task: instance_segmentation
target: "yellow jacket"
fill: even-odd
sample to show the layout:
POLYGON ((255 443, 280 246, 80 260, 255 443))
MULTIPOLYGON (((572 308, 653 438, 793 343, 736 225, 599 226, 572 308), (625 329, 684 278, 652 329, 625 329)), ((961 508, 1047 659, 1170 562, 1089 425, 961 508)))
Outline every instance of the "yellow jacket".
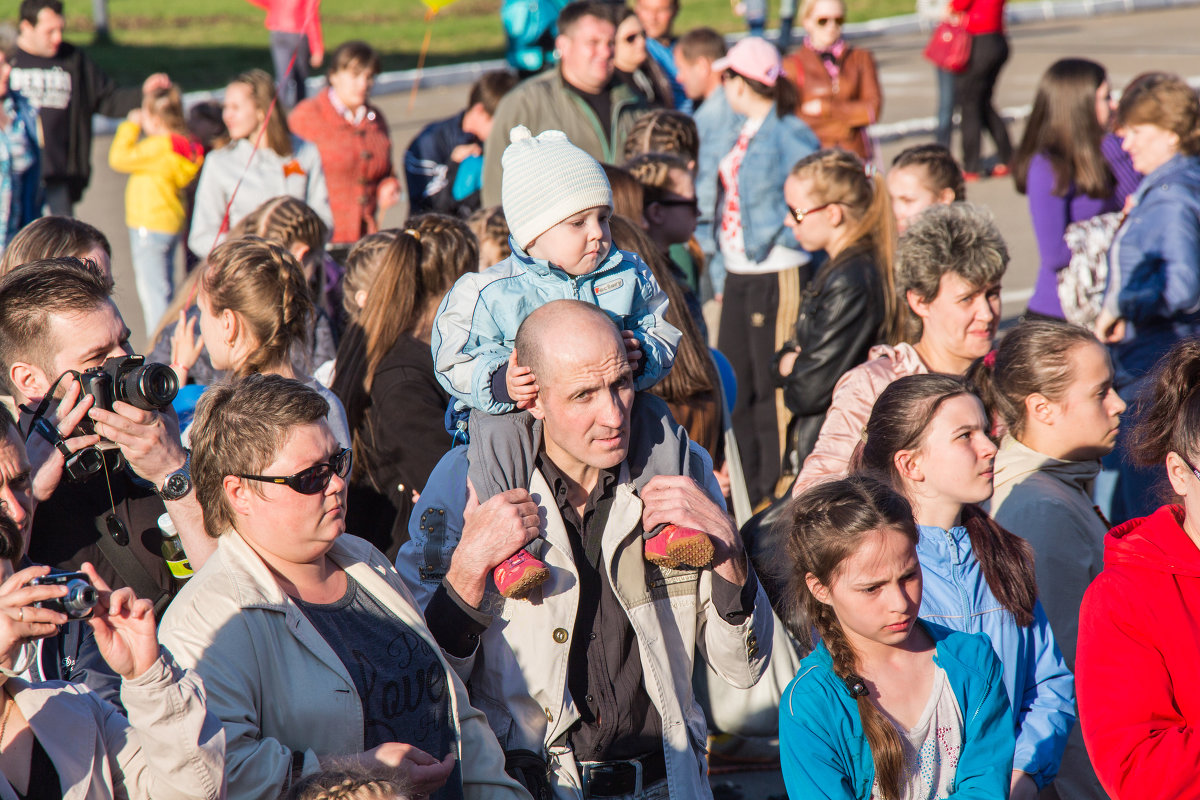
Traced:
POLYGON ((196 177, 203 162, 203 149, 196 143, 178 134, 148 136, 139 140, 141 129, 137 123, 124 121, 119 126, 109 151, 109 164, 116 171, 130 174, 126 189, 126 220, 129 227, 174 234, 181 232, 185 218, 183 191, 196 177))

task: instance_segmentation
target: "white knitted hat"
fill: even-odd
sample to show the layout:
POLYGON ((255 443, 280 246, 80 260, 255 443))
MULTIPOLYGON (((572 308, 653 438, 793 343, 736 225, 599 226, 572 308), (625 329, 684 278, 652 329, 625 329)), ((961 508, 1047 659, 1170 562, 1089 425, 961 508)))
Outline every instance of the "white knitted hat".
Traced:
POLYGON ((613 207, 612 192, 606 175, 598 161, 583 150, 572 144, 563 132, 549 129, 534 137, 526 126, 518 125, 510 130, 510 144, 502 154, 502 207, 508 226, 518 246, 525 250, 529 243, 558 223, 583 210, 599 206, 613 207))

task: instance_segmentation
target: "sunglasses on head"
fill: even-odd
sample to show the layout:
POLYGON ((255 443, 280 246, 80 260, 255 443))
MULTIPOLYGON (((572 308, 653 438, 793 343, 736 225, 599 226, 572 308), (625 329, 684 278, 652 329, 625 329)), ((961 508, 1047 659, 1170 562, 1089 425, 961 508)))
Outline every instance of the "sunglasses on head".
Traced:
POLYGON ((844 25, 845 21, 845 17, 821 17, 816 20, 817 25, 821 27, 825 27, 832 24, 840 27, 844 25))
POLYGON ((285 476, 268 476, 241 474, 236 476, 244 479, 284 485, 301 494, 310 495, 324 491, 335 473, 340 478, 346 478, 350 470, 352 458, 352 449, 343 448, 331 456, 328 462, 317 464, 293 475, 285 476))

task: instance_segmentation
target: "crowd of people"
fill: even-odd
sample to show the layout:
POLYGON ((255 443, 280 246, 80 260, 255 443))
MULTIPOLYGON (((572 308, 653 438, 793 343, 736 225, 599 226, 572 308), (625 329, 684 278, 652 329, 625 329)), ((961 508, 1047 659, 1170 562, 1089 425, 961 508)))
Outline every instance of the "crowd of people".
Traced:
POLYGON ((326 56, 313 2, 264 5, 277 75, 254 69, 228 83, 221 108, 189 107, 165 73, 119 91, 80 49, 64 44, 61 0, 22 0, 17 34, 0 46, 0 631, 0 798, 302 799, 707 798, 713 734, 766 737, 790 798, 1125 798, 1194 796, 1200 697, 1181 677, 1200 649, 1192 607, 1200 565, 1200 98, 1179 76, 1153 71, 1115 92, 1102 64, 1066 57, 1045 71, 1021 142, 1013 149, 990 97, 1008 50, 1001 0, 954 0, 930 13, 961 22, 975 37, 971 58, 949 89, 962 113, 963 161, 941 143, 914 144, 881 172, 870 130, 884 102, 872 53, 845 41, 843 0, 805 0, 793 11, 805 33, 796 48, 750 35, 731 47, 710 27, 673 35, 676 2, 570 2, 555 19, 553 63, 479 77, 462 112, 424 128, 395 168, 388 124, 370 96, 380 57, 365 41, 342 42, 326 56), (124 113, 108 162, 129 176, 124 203, 140 309, 117 308, 109 238, 72 212, 90 178, 91 114, 124 113), (1010 253, 990 211, 965 198, 971 181, 1011 174, 1028 201, 1041 264, 1028 309, 1002 333, 1000 295, 1010 253), (144 358, 131 345, 125 314, 140 313, 153 337, 144 358), (408 195, 404 227, 380 229, 380 215, 408 195), (305 69, 325 63, 328 86, 306 98, 305 69), (999 162, 985 170, 978 143, 986 126, 999 162), (181 243, 189 268, 174 282, 181 243))

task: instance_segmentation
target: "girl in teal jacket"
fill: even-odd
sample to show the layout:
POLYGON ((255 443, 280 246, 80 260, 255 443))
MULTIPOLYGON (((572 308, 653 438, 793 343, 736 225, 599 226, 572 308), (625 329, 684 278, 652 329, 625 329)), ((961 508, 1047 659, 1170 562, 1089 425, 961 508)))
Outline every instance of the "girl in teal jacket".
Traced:
POLYGON ((785 542, 793 633, 804 643, 816 633, 821 639, 783 695, 779 711, 782 770, 789 797, 903 800, 943 798, 1007 798, 1014 740, 1001 664, 983 635, 958 633, 917 619, 922 597, 922 575, 915 548, 919 537, 910 504, 887 485, 866 476, 819 484, 793 502, 793 519, 785 542))

